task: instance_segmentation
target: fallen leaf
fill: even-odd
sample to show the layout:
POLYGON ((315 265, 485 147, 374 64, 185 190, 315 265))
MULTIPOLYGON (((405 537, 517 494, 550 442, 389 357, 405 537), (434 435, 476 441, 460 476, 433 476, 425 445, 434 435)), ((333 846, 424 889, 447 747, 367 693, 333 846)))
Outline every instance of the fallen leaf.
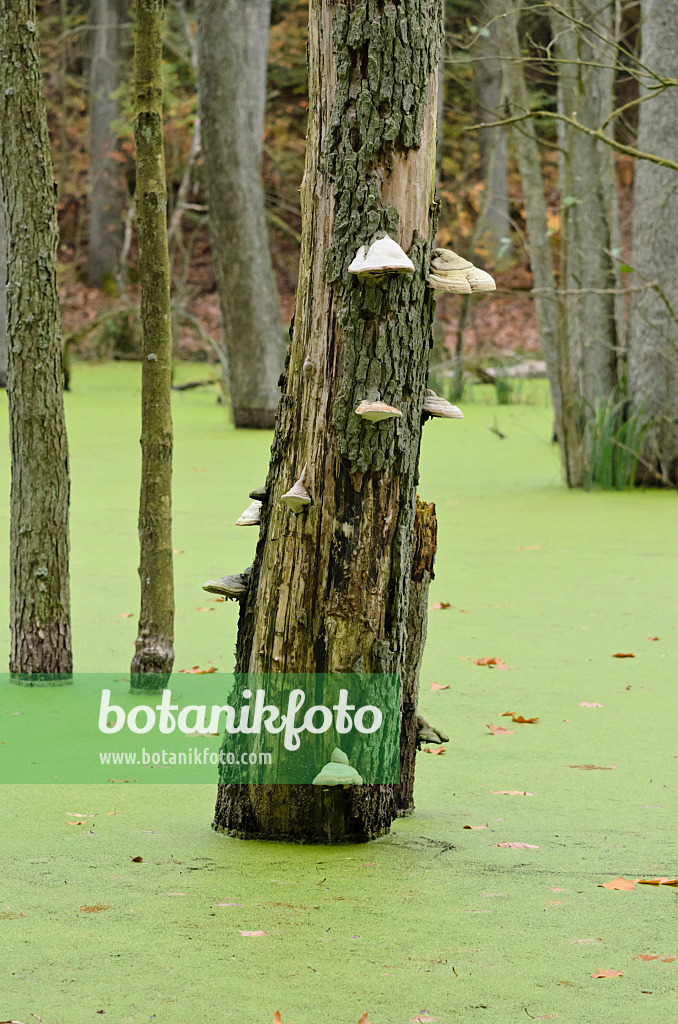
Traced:
POLYGON ((633 880, 628 880, 621 876, 609 882, 600 884, 599 886, 609 890, 631 891, 635 889, 635 884, 633 880))
POLYGON ((504 670, 508 670, 508 667, 501 658, 493 657, 484 657, 486 658, 475 659, 471 659, 472 663, 479 666, 495 667, 504 670))
POLYGON ((369 1022, 367 1011, 361 1017, 358 1023, 359 1024, 370 1024, 370 1020, 369 1022))
POLYGON ((565 902, 562 900, 548 900, 550 901, 546 901, 548 906, 549 905, 553 906, 560 905, 561 905, 565 902))
POLYGON ((519 546, 516 550, 520 551, 527 550, 537 550, 541 548, 541 545, 529 545, 525 546, 519 546))
POLYGON ((202 669, 198 666, 195 666, 189 669, 184 669, 178 670, 182 673, 191 674, 209 674, 217 671, 216 665, 206 669, 202 669))
POLYGON ((457 610, 461 613, 470 613, 470 611, 466 609, 461 609, 461 608, 457 610))
POLYGON ((565 892, 568 890, 567 889, 559 887, 549 887, 550 891, 555 892, 565 892))
POLYGON ((76 826, 81 825, 86 823, 86 821, 84 820, 79 820, 75 821, 68 821, 67 824, 76 826))
POLYGON ((64 812, 68 815, 73 817, 82 818, 94 817, 94 815, 84 813, 74 812, 64 812))
POLYGON ((115 810, 111 811, 108 811, 107 814, 109 816, 117 815, 118 812, 115 810))
POLYGON ((525 791, 490 791, 491 793, 499 795, 513 795, 528 796, 532 796, 535 794, 525 791))
POLYGON ((635 658, 635 655, 632 653, 615 653, 612 657, 619 658, 635 658))
POLYGON ((483 824, 485 825, 474 826, 468 825, 464 825, 463 828, 466 829, 477 830, 486 829, 490 826, 487 824, 483 824))
POLYGON ((500 726, 496 726, 491 724, 487 724, 487 727, 490 731, 492 735, 496 735, 515 734, 515 732, 511 730, 508 730, 500 726))
POLYGON ((282 1024, 282 1020, 280 1011, 275 1011, 274 1015, 273 1016, 273 1024, 282 1024))
POLYGON ((620 971, 609 970, 601 971, 599 969, 598 973, 591 973, 591 978, 607 978, 618 977, 623 976, 624 972, 620 971))
POLYGON ((132 862, 138 863, 143 862, 143 857, 141 856, 136 856, 131 858, 132 862))
POLYGON ((254 931, 246 930, 239 930, 239 935, 246 937, 258 937, 265 936, 267 933, 261 930, 252 930, 254 931))
POLYGON ((97 905, 90 906, 84 905, 80 906, 79 911, 86 913, 96 913, 104 911, 111 909, 111 906, 97 904, 97 905))
POLYGON ((116 617, 124 618, 128 618, 133 617, 133 613, 123 613, 119 615, 116 617))
POLYGON ((214 609, 206 608, 198 606, 196 609, 199 612, 210 612, 214 611, 214 609))
POLYGON ((430 689, 435 691, 446 690, 450 688, 450 684, 440 684, 437 682, 432 682, 430 685, 430 689))
POLYGON ((512 717, 512 721, 515 723, 529 724, 538 722, 538 717, 528 718, 523 717, 523 716, 509 711, 502 714, 501 717, 512 717))
POLYGON ((505 848, 520 849, 540 849, 540 847, 532 844, 528 844, 519 842, 503 842, 505 843, 493 844, 492 845, 505 848))
POLYGON ((440 602, 442 603, 437 603, 431 606, 429 610, 441 610, 449 608, 451 606, 449 602, 440 602))
POLYGON ((666 963, 670 963, 675 961, 678 960, 678 957, 665 957, 667 958, 662 958, 661 962, 666 963))
POLYGON ((649 641, 659 641, 660 639, 659 637, 655 636, 653 637, 647 637, 646 639, 649 641))
POLYGON ((581 702, 580 701, 579 706, 584 707, 602 707, 602 704, 601 704, 597 702, 581 702))
POLYGON ((654 960, 659 959, 659 954, 653 954, 649 955, 647 954, 638 954, 634 955, 633 959, 638 959, 642 961, 650 961, 654 960))
POLYGON ((678 879, 671 879, 667 877, 660 877, 662 878, 648 879, 642 878, 635 881, 639 884, 661 885, 678 886, 678 879))
POLYGON ((569 765, 570 768, 578 769, 583 770, 615 770, 617 766, 599 766, 592 764, 586 764, 584 765, 569 765))
POLYGON ((175 555, 184 553, 184 550, 182 549, 173 549, 172 553, 175 555))
POLYGON ((445 753, 446 748, 445 745, 433 748, 423 748, 423 752, 426 753, 440 755, 445 753))

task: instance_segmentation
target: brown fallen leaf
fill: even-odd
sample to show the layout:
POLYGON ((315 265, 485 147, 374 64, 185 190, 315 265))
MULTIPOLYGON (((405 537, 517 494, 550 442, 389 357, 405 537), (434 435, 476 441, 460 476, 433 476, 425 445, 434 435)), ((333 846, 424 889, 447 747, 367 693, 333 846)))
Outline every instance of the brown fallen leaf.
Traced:
POLYGON ((673 956, 675 957, 670 957, 662 958, 661 961, 663 963, 668 963, 675 962, 678 958, 678 957, 673 956))
POLYGON ((599 884, 599 886, 609 890, 630 891, 635 889, 635 884, 633 880, 627 880, 622 876, 608 882, 599 884))
POLYGON ((659 637, 655 636, 653 637, 647 637, 646 639, 649 641, 659 641, 660 639, 659 637))
POLYGON ((538 722, 538 717, 528 718, 523 717, 523 716, 509 711, 502 714, 501 717, 512 717, 513 723, 529 724, 538 722))
POLYGON ((520 551, 527 550, 537 550, 541 548, 541 545, 529 545, 525 546, 519 546, 516 550, 520 551))
POLYGON ((446 753, 446 748, 445 745, 433 748, 423 748, 423 752, 426 753, 440 755, 446 753))
POLYGON ((184 669, 178 670, 182 673, 189 674, 209 674, 217 671, 216 665, 206 669, 202 669, 198 666, 194 666, 189 669, 184 669))
POLYGON ((660 955, 656 954, 650 954, 652 955, 644 954, 638 954, 634 955, 633 959, 637 959, 643 961, 650 961, 659 959, 660 955))
POLYGON ((515 734, 515 732, 511 730, 508 730, 500 726, 497 726, 487 723, 487 727, 490 731, 492 735, 496 735, 515 734))
POLYGON ((111 909, 111 906, 105 905, 95 904, 97 905, 90 906, 84 905, 80 906, 79 910, 84 913, 96 913, 106 911, 111 909))
POLYGON ((358 1023, 359 1024, 370 1024, 370 1022, 368 1018, 368 1014, 366 1011, 361 1017, 358 1023))
POLYGON ((139 863, 143 862, 143 857, 141 856, 136 856, 131 858, 132 862, 139 863))
POLYGON ((535 794, 525 791, 490 791, 491 793, 499 795, 513 795, 528 796, 532 796, 535 794))
POLYGON ((592 764, 586 764, 584 765, 569 765, 570 768, 578 769, 583 770, 615 770, 617 766, 599 766, 592 764))
POLYGON ((642 878, 635 881, 639 884, 661 885, 678 886, 678 879, 671 879, 667 877, 660 877, 662 878, 648 879, 642 878))
POLYGON ((508 667, 502 659, 497 657, 484 657, 486 658, 475 659, 471 659, 472 663, 478 666, 486 666, 491 668, 495 667, 504 670, 508 670, 508 667))
POLYGON ((598 707, 602 707, 602 704, 601 704, 597 702, 581 702, 580 701, 579 706, 584 707, 591 707, 589 708, 598 707))
POLYGON ((486 829, 490 826, 488 824, 484 824, 482 825, 477 826, 465 825, 463 827, 464 829, 477 830, 486 829))
POLYGON ((83 812, 65 812, 67 815, 83 819, 83 818, 94 817, 94 814, 87 814, 83 812))
POLYGON ((440 684, 437 682, 432 682, 430 686, 430 690, 437 691, 446 690, 450 688, 450 684, 440 684))
POLYGON ((612 657, 619 658, 635 658, 635 655, 632 653, 615 653, 612 657))
POLYGON ((81 825, 86 824, 86 820, 79 820, 75 821, 68 821, 67 824, 70 825, 77 826, 81 825))
POLYGON ((498 847, 517 849, 540 849, 540 847, 535 845, 519 842, 503 842, 505 843, 491 844, 498 847))
POLYGON ((199 606, 195 609, 199 612, 210 612, 214 611, 214 609, 202 607, 199 606))
POLYGON ((239 930, 239 935, 246 937, 258 937, 265 936, 267 933, 261 930, 239 930))
POLYGON ((119 615, 116 617, 124 618, 128 618, 133 617, 133 613, 123 613, 119 615))
POLYGON ((550 891, 555 892, 565 892, 568 890, 567 889, 560 887, 549 887, 550 891))
POLYGON ((183 549, 173 549, 172 553, 175 555, 185 553, 183 549))
POLYGON ((275 1011, 274 1015, 273 1016, 273 1024, 282 1024, 282 1020, 280 1011, 275 1011))
POLYGON ((431 606, 429 610, 442 610, 447 609, 451 606, 449 602, 441 602, 435 604, 431 606))
POLYGON ((591 973, 591 978, 605 978, 620 977, 624 975, 624 971, 618 971, 610 970, 600 971, 599 969, 598 973, 591 973))

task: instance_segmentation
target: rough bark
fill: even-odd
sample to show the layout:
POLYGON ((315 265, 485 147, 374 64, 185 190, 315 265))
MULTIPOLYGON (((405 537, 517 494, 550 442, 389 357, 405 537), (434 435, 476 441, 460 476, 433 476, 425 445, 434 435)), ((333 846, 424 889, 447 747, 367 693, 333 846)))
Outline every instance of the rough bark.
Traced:
POLYGON ((116 160, 118 145, 118 135, 111 127, 118 114, 118 104, 114 94, 120 83, 120 69, 127 33, 122 24, 128 15, 128 0, 90 0, 89 45, 90 49, 89 99, 89 231, 87 271, 89 283, 98 286, 117 274, 123 238, 123 207, 125 191, 120 162, 116 160))
POLYGON ((401 782, 396 796, 398 815, 409 815, 414 809, 413 795, 419 724, 417 712, 419 677, 426 639, 429 584, 434 577, 433 567, 437 544, 437 522, 434 503, 428 504, 417 499, 414 529, 414 546, 411 571, 405 654, 401 684, 401 735, 400 746, 401 782))
MULTIPOLYGON (((505 264, 510 257, 510 236, 511 232, 507 181, 508 137, 504 128, 489 128, 480 130, 478 137, 481 169, 484 182, 484 200, 481 215, 482 223, 479 238, 479 250, 490 257, 494 266, 505 264)), ((492 121, 501 116, 500 107, 502 91, 502 56, 499 49, 499 36, 493 10, 493 0, 483 0, 478 17, 481 27, 475 39, 473 50, 473 84, 476 103, 481 121, 492 121)))
MULTIPOLYGON (((268 495, 248 596, 241 610, 236 657, 238 672, 393 673, 402 676, 406 669, 407 631, 422 406, 426 382, 434 300, 425 283, 435 219, 436 84, 443 25, 443 0, 412 0, 398 4, 311 0, 309 46, 309 130, 302 196, 302 251, 293 333, 268 477, 268 495), (385 230, 398 240, 415 264, 415 273, 362 282, 347 272, 357 249, 385 230), (402 418, 369 425, 353 412, 361 400, 376 393, 402 411, 402 418), (314 503, 297 517, 278 500, 306 466, 305 485, 314 503), (301 373, 307 358, 311 373, 301 373)), ((321 787, 220 785, 214 826, 236 836, 307 841, 365 840, 387 832, 398 808, 397 785, 338 787, 327 794, 321 787)))
POLYGON ((5 388, 7 381, 7 362, 8 358, 7 341, 7 314, 6 291, 7 251, 7 240, 4 209, 4 204, 2 196, 2 185, 0 181, 0 387, 5 388))
POLYGON ((285 347, 278 295, 269 249, 261 172, 264 121, 266 69, 270 0, 198 0, 198 82, 203 163, 208 201, 214 267, 218 285, 233 416, 236 427, 272 429, 280 396, 278 381, 284 365, 285 347))
MULTIPOLYGON (((568 124, 559 121, 561 224, 561 257, 560 286, 566 292, 562 303, 566 321, 559 326, 567 333, 572 400, 578 414, 579 456, 568 452, 568 478, 572 487, 583 484, 585 454, 583 444, 585 422, 594 415, 596 400, 609 398, 618 381, 618 300, 612 292, 620 286, 617 265, 610 253, 620 246, 613 148, 568 124)), ((596 130, 612 113, 616 48, 614 44, 614 3, 609 0, 564 0, 562 7, 569 16, 551 14, 558 60, 558 112, 596 130), (572 22, 573 17, 591 28, 572 22)), ((570 404, 570 396, 563 391, 563 400, 570 404)))
MULTIPOLYGON (((642 415, 649 424, 643 455, 646 462, 667 481, 678 484, 678 286, 676 274, 676 223, 678 219, 678 176, 673 170, 639 160, 635 169, 631 264, 634 268, 633 285, 640 287, 655 280, 659 286, 632 293, 628 343, 629 355, 629 394, 635 407, 643 410, 642 415)), ((678 79, 678 0, 645 0, 641 60, 662 77, 678 79)), ((676 131, 676 89, 672 88, 642 104, 639 113, 638 147, 678 161, 678 135, 676 131)), ((642 464, 639 468, 639 482, 656 483, 642 464)))
POLYGON ((42 86, 34 0, 6 0, 0 11, 0 177, 3 186, 8 242, 8 385, 11 467, 10 544, 10 617, 11 639, 10 670, 16 682, 34 682, 59 673, 68 680, 72 667, 68 566, 69 554, 68 519, 69 501, 68 456, 63 402, 57 268, 58 233, 55 188, 42 86))
POLYGON ((144 689, 161 687, 173 665, 174 606, 171 525, 172 430, 171 409, 171 360, 172 348, 169 264, 166 217, 167 203, 162 114, 162 42, 163 0, 137 0, 135 32, 135 92, 136 102, 135 131, 137 171, 136 189, 141 289, 142 356, 142 474, 139 517, 141 604, 138 632, 131 668, 133 689, 144 689))

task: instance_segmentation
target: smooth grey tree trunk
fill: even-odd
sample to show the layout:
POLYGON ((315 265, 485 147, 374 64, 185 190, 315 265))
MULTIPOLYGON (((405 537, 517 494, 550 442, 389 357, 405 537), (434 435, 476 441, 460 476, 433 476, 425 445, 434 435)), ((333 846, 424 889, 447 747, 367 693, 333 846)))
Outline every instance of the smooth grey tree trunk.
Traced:
MULTIPOLYGON (((395 673, 415 682, 419 647, 407 634, 409 620, 422 405, 426 387, 434 298, 425 283, 435 225, 436 91, 443 22, 443 0, 411 0, 399 6, 341 0, 311 0, 309 11, 309 130, 302 196, 302 243, 293 335, 269 469, 259 542, 246 598, 241 606, 236 657, 237 673, 395 673), (363 282, 347 272, 358 248, 386 231, 399 242, 414 264, 415 272, 363 282), (370 425, 354 413, 360 401, 376 392, 403 415, 370 425), (313 501, 306 511, 295 516, 280 499, 306 466, 305 486, 313 501)), ((220 785, 214 827, 240 837, 329 842, 360 841, 383 834, 409 801, 396 784, 340 787, 247 785, 220 785)))
POLYGON ((7 249, 7 242, 4 206, 2 195, 2 185, 0 181, 0 387, 5 388, 7 381, 7 363, 8 359, 7 342, 7 314, 6 291, 7 249))
POLYGON ((120 163, 116 158, 118 147, 118 135, 111 127, 118 115, 118 102, 114 94, 120 84, 120 68, 130 30, 122 26, 129 17, 128 0, 90 0, 89 45, 90 49, 89 102, 89 228, 87 272, 89 283, 98 286, 115 276, 118 270, 123 238, 123 213, 125 186, 120 163))
MULTIPOLYGON (((561 254, 560 287, 566 290, 564 302, 574 403, 578 406, 579 432, 583 443, 585 421, 592 418, 597 400, 610 397, 619 379, 619 349, 617 323, 620 302, 614 292, 619 286, 619 275, 612 251, 620 250, 614 153, 611 147, 565 123, 559 121, 561 228, 561 254)), ((561 6, 571 17, 551 13, 558 60, 558 112, 592 128, 599 128, 612 112, 616 51, 614 43, 614 3, 609 0, 563 0, 561 6), (590 28, 575 24, 572 17, 590 28)), ((573 465, 569 476, 572 487, 582 485, 585 454, 582 446, 579 474, 573 465)))
POLYGON ((285 347, 278 294, 269 249, 261 173, 270 0, 197 0, 198 32, 198 83, 204 177, 208 201, 214 267, 219 291, 224 344, 227 357, 232 410, 236 427, 273 428, 280 395, 278 381, 284 365, 285 347))
MULTIPOLYGON (((635 171, 631 263, 634 269, 632 284, 639 287, 655 280, 659 286, 632 293, 629 327, 629 393, 635 407, 643 409, 643 418, 651 421, 643 454, 650 466, 668 481, 678 485, 678 278, 677 268, 678 176, 675 171, 647 161, 637 161, 635 171)), ((647 0, 643 5, 641 60, 661 77, 678 79, 678 0, 647 0)), ((673 87, 641 105, 639 115, 638 148, 678 161, 678 88, 673 87)), ((644 482, 656 482, 641 464, 638 477, 644 482)))
POLYGON ((15 682, 70 681, 72 666, 69 588, 69 471, 62 384, 61 325, 57 283, 57 256, 58 234, 56 194, 42 86, 34 0, 6 0, 0 10, 0 173, 3 188, 8 242, 8 392, 11 465, 10 534, 10 672, 15 682))
MULTIPOLYGON (((485 188, 483 208, 481 213, 482 225, 478 242, 479 251, 490 258, 495 267, 505 264, 510 259, 511 231, 507 180, 508 168, 508 135, 504 128, 486 128, 479 132, 480 159, 485 188)), ((480 118, 485 121, 493 121, 501 116, 500 107, 502 88, 502 59, 497 24, 493 16, 493 0, 481 0, 478 15, 479 29, 473 48, 473 83, 476 103, 480 118)))

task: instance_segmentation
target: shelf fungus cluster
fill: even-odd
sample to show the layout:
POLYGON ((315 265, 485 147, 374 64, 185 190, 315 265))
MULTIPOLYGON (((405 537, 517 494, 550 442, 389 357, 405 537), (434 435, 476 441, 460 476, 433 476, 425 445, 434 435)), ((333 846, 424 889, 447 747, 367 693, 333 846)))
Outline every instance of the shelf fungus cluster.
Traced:
POLYGON ((386 274, 401 273, 410 274, 414 273, 415 266, 397 242, 388 235, 374 242, 366 249, 365 245, 361 245, 354 259, 348 268, 349 272, 361 278, 380 277, 386 274))
POLYGON ((337 786, 358 785, 363 783, 363 779, 355 769, 350 766, 348 756, 340 748, 334 748, 329 762, 324 765, 319 773, 313 780, 312 784, 320 786, 337 786))
POLYGON ((375 423, 383 420, 402 416, 401 411, 386 403, 377 399, 378 400, 362 400, 355 410, 355 413, 362 418, 370 422, 375 423))
POLYGON ((457 407, 435 393, 435 391, 427 390, 422 408, 422 412, 432 417, 445 418, 455 418, 459 419, 464 418, 463 412, 457 407))
POLYGON ((450 250, 439 248, 432 251, 429 275, 426 282, 435 292, 469 293, 479 291, 492 291, 496 289, 496 284, 490 274, 476 267, 469 261, 450 250))

